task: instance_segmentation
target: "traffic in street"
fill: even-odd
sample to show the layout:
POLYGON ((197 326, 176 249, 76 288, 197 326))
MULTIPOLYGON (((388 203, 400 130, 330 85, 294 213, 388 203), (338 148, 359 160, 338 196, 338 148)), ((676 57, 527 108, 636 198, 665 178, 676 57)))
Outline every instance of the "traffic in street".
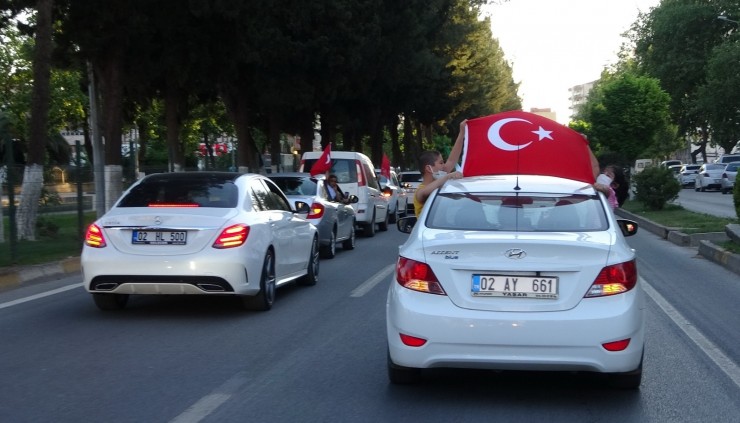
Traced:
POLYGON ((407 236, 394 227, 371 238, 357 238, 357 249, 344 252, 331 260, 322 260, 318 284, 311 287, 287 286, 278 290, 275 304, 269 312, 243 311, 232 297, 196 297, 134 296, 123 311, 101 312, 89 299, 79 274, 0 293, 0 375, 0 420, 18 422, 47 421, 165 422, 322 421, 370 422, 406 420, 431 422, 499 420, 504 421, 651 421, 657 422, 734 421, 740 413, 740 318, 735 311, 740 297, 740 286, 736 275, 698 256, 695 248, 679 247, 643 230, 627 240, 636 251, 640 285, 645 293, 646 351, 641 389, 621 390, 608 387, 598 375, 568 373, 498 372, 483 370, 437 369, 425 371, 419 384, 403 386, 389 384, 386 366, 385 304, 399 249, 407 236))

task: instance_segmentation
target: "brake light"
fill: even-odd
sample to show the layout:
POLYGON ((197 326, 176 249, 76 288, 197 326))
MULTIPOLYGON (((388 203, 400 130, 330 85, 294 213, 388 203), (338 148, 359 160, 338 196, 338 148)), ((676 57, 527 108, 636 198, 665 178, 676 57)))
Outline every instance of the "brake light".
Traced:
POLYGON ((630 342, 630 341, 629 337, 628 339, 621 340, 602 344, 602 347, 608 351, 614 352, 621 351, 625 350, 628 346, 630 342))
POLYGON ((189 208, 200 207, 200 205, 196 203, 150 203, 147 207, 154 208, 189 208))
POLYGON ((107 246, 103 233, 100 227, 95 224, 90 224, 87 229, 85 236, 85 245, 96 248, 103 248, 107 246))
POLYGON ((605 267, 604 267, 596 278, 585 297, 597 297, 614 295, 626 292, 634 288, 637 282, 637 272, 635 259, 630 261, 605 267))
POLYGON ((366 182, 364 174, 362 165, 359 160, 355 160, 357 174, 358 176, 358 185, 359 187, 364 186, 366 186, 366 182))
POLYGON ((427 340, 409 335, 401 333, 399 333, 400 338, 403 344, 408 346, 415 347, 420 347, 424 345, 427 341, 427 340))
POLYGON ((322 204, 318 203, 313 203, 307 216, 307 219, 317 219, 322 217, 325 211, 325 207, 322 204))
POLYGON ((232 248, 240 246, 246 241, 249 233, 249 226, 242 224, 236 224, 224 229, 217 238, 212 247, 214 248, 221 249, 232 248))
POLYGON ((403 257, 399 257, 396 275, 397 282, 403 287, 411 290, 439 295, 446 295, 436 276, 428 264, 403 257))

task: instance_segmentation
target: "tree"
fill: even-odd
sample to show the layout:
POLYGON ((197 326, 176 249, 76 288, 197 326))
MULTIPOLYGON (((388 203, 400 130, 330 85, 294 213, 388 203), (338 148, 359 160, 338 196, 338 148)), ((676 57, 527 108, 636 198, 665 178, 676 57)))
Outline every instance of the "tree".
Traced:
POLYGON ((628 72, 623 74, 613 76, 605 75, 590 93, 586 104, 582 109, 578 117, 588 123, 589 130, 587 134, 594 147, 620 153, 627 162, 632 162, 657 142, 655 137, 669 125, 669 112, 670 96, 659 87, 658 79, 634 75, 628 72))
POLYGON ((718 46, 714 51, 707 66, 707 81, 699 90, 697 96, 697 106, 707 113, 709 125, 712 129, 712 140, 728 153, 732 152, 740 137, 740 75, 737 68, 740 63, 740 43, 736 39, 734 42, 728 41, 718 46))

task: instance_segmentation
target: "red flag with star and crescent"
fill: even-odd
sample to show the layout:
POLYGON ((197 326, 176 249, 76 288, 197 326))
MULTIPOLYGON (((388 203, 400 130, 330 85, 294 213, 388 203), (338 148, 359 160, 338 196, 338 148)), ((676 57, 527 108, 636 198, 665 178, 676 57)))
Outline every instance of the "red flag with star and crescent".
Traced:
POLYGON ((508 111, 467 121, 464 143, 464 152, 462 170, 463 176, 514 174, 541 175, 554 176, 591 183, 595 182, 591 160, 591 154, 587 139, 578 132, 543 116, 522 111, 508 111))
POLYGON ((390 167, 390 163, 389 159, 386 155, 385 152, 382 157, 380 170, 380 174, 386 177, 386 179, 390 180, 391 178, 390 167))
POLYGON ((325 148, 322 154, 319 158, 313 165, 310 170, 310 174, 312 177, 330 171, 332 166, 331 157, 331 142, 325 148))

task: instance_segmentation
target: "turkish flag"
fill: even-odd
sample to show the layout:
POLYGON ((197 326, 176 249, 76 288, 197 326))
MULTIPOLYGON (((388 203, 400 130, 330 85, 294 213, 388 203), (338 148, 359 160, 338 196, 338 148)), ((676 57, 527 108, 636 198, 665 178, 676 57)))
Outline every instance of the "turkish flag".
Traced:
POLYGON ((315 162, 310 171, 310 175, 313 176, 320 174, 325 173, 331 170, 332 165, 331 158, 331 144, 327 144, 327 145, 324 151, 317 161, 315 162))
POLYGON ((591 183, 595 182, 591 162, 591 154, 587 139, 581 134, 574 130, 542 116, 522 111, 509 111, 467 121, 464 143, 464 152, 462 170, 463 176, 518 174, 554 176, 591 183))
POLYGON ((390 181, 391 177, 390 172, 390 162, 388 158, 384 153, 382 157, 380 172, 381 175, 386 177, 386 179, 390 181))

